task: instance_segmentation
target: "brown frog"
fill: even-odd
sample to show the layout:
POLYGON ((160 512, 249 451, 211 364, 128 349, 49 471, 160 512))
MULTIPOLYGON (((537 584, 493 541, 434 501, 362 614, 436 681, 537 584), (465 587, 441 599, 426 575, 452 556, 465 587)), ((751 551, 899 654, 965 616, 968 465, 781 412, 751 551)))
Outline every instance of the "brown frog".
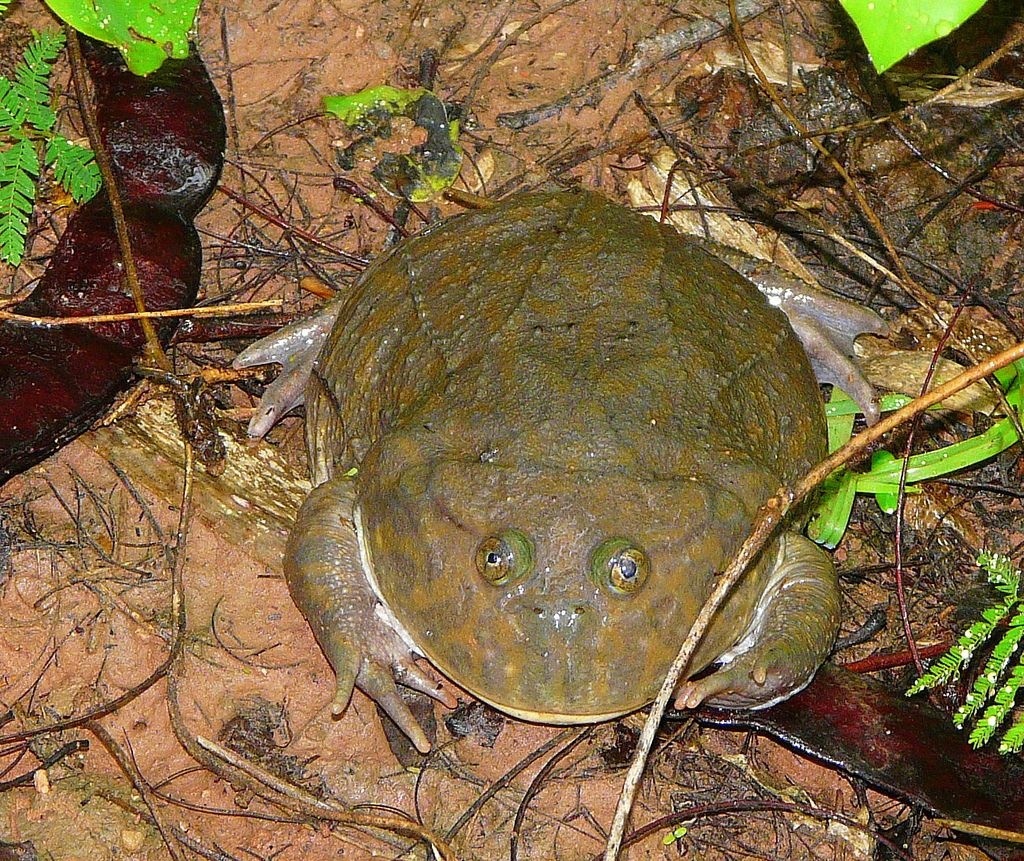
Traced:
MULTIPOLYGON (((782 484, 790 483, 826 454, 820 392, 807 357, 786 319, 752 284, 699 243, 588 191, 518 195, 486 210, 460 215, 407 240, 368 269, 354 290, 319 315, 245 351, 237 365, 279 361, 297 372, 274 388, 253 425, 259 434, 299 397, 295 378, 305 380, 306 432, 314 489, 299 513, 284 561, 290 590, 338 675, 334 712, 344 711, 355 685, 382 705, 422 751, 430 743, 396 690, 396 680, 452 705, 452 699, 414 661, 420 655, 461 687, 513 716, 555 724, 601 721, 649 704, 719 572, 742 541, 759 506, 782 484)), ((839 620, 839 589, 829 556, 796 532, 785 532, 766 549, 715 618, 678 693, 677 703, 765 707, 805 687, 832 647, 839 620)), ((869 311, 845 329, 840 341, 882 324, 869 311)), ((800 311, 802 334, 816 326, 800 311)), ((841 347, 840 375, 850 373, 841 347)))

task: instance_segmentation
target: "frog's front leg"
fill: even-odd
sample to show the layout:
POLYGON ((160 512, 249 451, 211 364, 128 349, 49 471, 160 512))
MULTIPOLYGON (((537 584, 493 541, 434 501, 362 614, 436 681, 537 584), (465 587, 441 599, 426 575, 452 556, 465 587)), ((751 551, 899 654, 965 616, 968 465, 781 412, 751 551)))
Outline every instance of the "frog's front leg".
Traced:
POLYGON ((715 671, 702 678, 683 682, 677 690, 676 708, 694 708, 706 701, 715 706, 747 708, 765 708, 783 700, 805 687, 832 649, 839 626, 840 590, 831 560, 818 546, 803 536, 788 532, 780 537, 774 567, 749 626, 735 645, 718 658, 715 671))
POLYGON ((430 741, 398 692, 395 681, 422 692, 452 708, 456 701, 415 664, 415 654, 379 612, 379 602, 364 573, 353 516, 355 489, 352 481, 337 475, 313 490, 300 509, 286 549, 283 568, 293 599, 303 613, 337 675, 337 686, 331 712, 340 714, 346 709, 355 686, 377 702, 422 753, 430 750, 430 741))

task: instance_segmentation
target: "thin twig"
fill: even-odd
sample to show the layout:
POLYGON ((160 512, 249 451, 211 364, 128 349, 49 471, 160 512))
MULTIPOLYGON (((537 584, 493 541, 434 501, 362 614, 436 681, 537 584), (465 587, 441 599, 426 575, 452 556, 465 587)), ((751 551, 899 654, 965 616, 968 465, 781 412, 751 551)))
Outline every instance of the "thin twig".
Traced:
POLYGON ((219 317, 253 313, 268 310, 281 310, 284 303, 279 299, 271 299, 262 301, 213 306, 199 306, 192 308, 169 309, 158 311, 145 311, 71 317, 54 317, 25 315, 0 309, 0 321, 5 320, 40 327, 50 327, 122 322, 126 321, 184 317, 219 317))
MULTIPOLYGON (((74 84, 88 138, 103 180, 120 249, 125 279, 138 312, 146 312, 144 294, 142 290, 127 228, 120 192, 110 156, 104 144, 97 125, 94 110, 85 95, 85 84, 87 73, 78 33, 67 24, 64 28, 73 75, 74 84)), ((172 366, 158 339, 155 328, 149 319, 143 318, 139 321, 146 340, 146 350, 151 363, 169 372, 172 366)))
POLYGON ((172 828, 166 821, 145 778, 133 757, 129 756, 106 730, 97 721, 88 721, 84 727, 95 736, 117 763, 143 801, 155 826, 159 832, 168 851, 174 861, 187 861, 172 830, 172 828))
POLYGON ((276 804, 305 813, 311 816, 353 826, 383 830, 429 843, 443 861, 456 861, 454 850, 441 838, 427 827, 405 817, 379 813, 367 813, 348 809, 330 799, 322 799, 262 768, 227 748, 201 736, 189 738, 205 755, 200 755, 200 761, 207 765, 211 760, 224 770, 225 765, 235 781, 241 775, 243 785, 276 804))
POLYGON ((1019 23, 1015 23, 1009 30, 1003 44, 972 68, 958 77, 951 83, 928 97, 922 104, 927 105, 936 103, 959 91, 966 91, 970 86, 971 82, 989 69, 1024 42, 1024 27, 1019 23))

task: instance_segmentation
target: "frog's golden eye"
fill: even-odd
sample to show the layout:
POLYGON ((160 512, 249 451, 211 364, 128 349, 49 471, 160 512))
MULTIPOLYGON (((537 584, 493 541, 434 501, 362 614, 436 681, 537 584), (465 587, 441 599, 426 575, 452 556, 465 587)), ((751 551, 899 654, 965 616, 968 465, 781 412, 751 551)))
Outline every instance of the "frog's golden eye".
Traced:
POLYGON ((504 585, 521 579, 532 571, 534 559, 533 546, 529 538, 518 529, 508 529, 497 535, 487 537, 479 545, 475 554, 475 563, 478 571, 485 580, 494 585, 504 585))
POLYGON ((646 553, 632 541, 624 538, 613 538, 605 541, 596 547, 591 556, 590 569, 590 577, 597 585, 619 594, 630 594, 638 590, 646 581, 650 573, 650 562, 646 553))

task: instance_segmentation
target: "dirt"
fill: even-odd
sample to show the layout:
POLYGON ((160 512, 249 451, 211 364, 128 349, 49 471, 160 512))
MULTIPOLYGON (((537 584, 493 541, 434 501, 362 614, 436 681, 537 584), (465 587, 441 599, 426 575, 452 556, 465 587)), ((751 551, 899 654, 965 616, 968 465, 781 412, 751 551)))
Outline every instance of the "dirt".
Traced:
MULTIPOLYGON (((180 470, 112 454, 110 437, 92 435, 0 489, 0 701, 13 710, 3 738, 6 782, 24 774, 29 783, 0 792, 0 841, 32 844, 41 859, 160 859, 168 854, 146 809, 102 739, 104 731, 140 772, 184 857, 290 859, 428 858, 424 845, 378 830, 316 823, 195 765, 170 724, 168 701, 172 694, 189 733, 227 745, 314 796, 373 811, 399 811, 441 834, 460 821, 451 842, 460 858, 585 859, 600 854, 638 725, 636 716, 588 730, 535 726, 472 710, 452 716, 437 708, 438 748, 428 759, 403 767, 388 746, 374 706, 358 693, 341 720, 329 715, 333 676, 274 566, 281 537, 271 531, 241 538, 200 500, 181 553, 187 625, 173 693, 163 679, 96 723, 22 741, 18 730, 81 715, 132 690, 163 662, 175 632, 170 597, 181 501, 180 470), (74 740, 88 740, 88 750, 70 752, 31 782, 36 764, 74 740)), ((196 39, 229 111, 229 151, 223 186, 199 220, 206 248, 204 294, 226 300, 282 298, 289 313, 320 303, 310 289, 344 290, 361 268, 346 257, 372 259, 390 239, 390 226, 352 194, 336 188, 336 150, 352 141, 342 124, 318 115, 321 96, 381 84, 415 86, 424 52, 438 54, 436 91, 463 111, 463 188, 488 195, 542 183, 580 182, 626 201, 625 188, 666 144, 688 157, 680 182, 709 181, 726 207, 739 202, 802 233, 792 211, 805 206, 845 235, 869 235, 834 170, 806 148, 763 143, 767 136, 792 135, 741 63, 734 38, 722 36, 658 61, 639 76, 616 78, 646 38, 681 29, 723 10, 720 3, 558 2, 542 7, 529 2, 256 1, 244 7, 207 1, 196 39), (550 103, 597 78, 605 82, 542 121, 514 130, 498 122, 502 115, 550 103)), ((872 831, 911 819, 907 809, 765 740, 700 730, 688 723, 666 726, 632 817, 633 828, 677 812, 680 817, 627 851, 628 858, 867 858, 873 851, 872 831), (797 800, 849 818, 854 826, 801 815, 729 810, 737 799, 797 800)), ((1007 148, 997 170, 970 186, 999 201, 1020 183, 1011 132, 1020 123, 1011 102, 1009 108, 931 108, 896 126, 951 171, 952 179, 931 171, 890 129, 871 126, 826 137, 891 230, 909 243, 908 265, 938 296, 955 304, 964 285, 981 288, 989 308, 971 311, 971 332, 992 329, 988 344, 1012 337, 1021 315, 1018 214, 950 191, 997 145, 1007 148)), ((922 639, 948 636, 947 610, 977 577, 969 563, 979 543, 1009 552, 1016 546, 1018 464, 1007 455, 961 486, 918 502, 902 539, 913 564, 910 600, 922 639)), ((783 97, 809 125, 833 128, 885 112, 893 96, 862 68, 848 30, 821 3, 806 2, 773 9, 742 28, 761 59, 777 62, 783 97)), ((896 604, 888 564, 893 555, 893 521, 864 504, 859 524, 837 553, 848 594, 848 631, 857 628, 872 607, 896 604)), ((826 285, 871 301, 897 323, 896 342, 908 351, 926 348, 937 340, 936 328, 902 313, 916 303, 888 281, 879 294, 870 271, 811 232, 797 252, 826 285)), ((1006 25, 997 8, 984 40, 975 32, 918 57, 907 72, 968 66, 979 41, 994 49, 1006 25)), ((292 417, 268 440, 298 482, 302 472, 301 417, 292 417)), ((229 362, 241 343, 180 346, 175 357, 180 371, 229 362)), ((916 858, 969 857, 972 850, 943 842, 928 825, 908 833, 916 858)), ((235 432, 254 401, 236 387, 218 392, 235 432)), ((40 272, 51 241, 41 232, 11 292, 40 272)), ((888 627, 859 652, 900 647, 900 624, 891 610, 888 627)), ((27 0, 14 9, 14 19, 44 27, 46 13, 27 0)), ((408 229, 457 206, 431 202, 410 215, 408 229)), ((1019 87, 1022 70, 1012 54, 992 76, 1019 87)), ((389 148, 400 150, 417 140, 417 130, 399 122, 389 148)), ((370 156, 345 176, 373 191, 370 156)), ((948 439, 961 427, 932 421, 918 437, 948 439)))

